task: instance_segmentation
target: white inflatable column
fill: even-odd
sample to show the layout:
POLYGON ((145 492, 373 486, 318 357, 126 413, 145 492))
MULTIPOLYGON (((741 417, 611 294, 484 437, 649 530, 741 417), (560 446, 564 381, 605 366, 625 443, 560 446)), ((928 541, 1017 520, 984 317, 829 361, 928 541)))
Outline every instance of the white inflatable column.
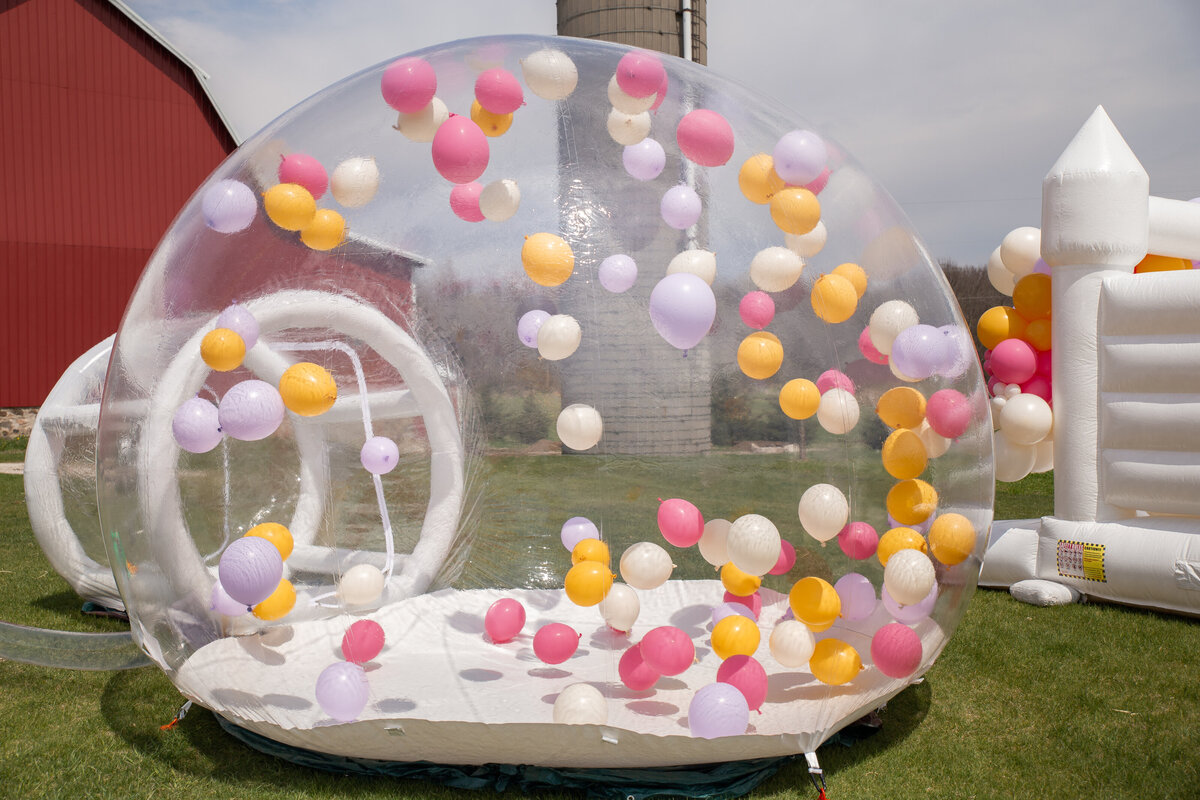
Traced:
POLYGON ((1102 107, 1097 107, 1043 180, 1042 257, 1052 269, 1053 287, 1052 347, 1053 395, 1055 418, 1055 517, 1062 520, 1105 521, 1129 516, 1131 512, 1115 508, 1104 501, 1099 484, 1099 407, 1097 325, 1100 285, 1105 276, 1130 272, 1147 253, 1148 235, 1149 177, 1102 107))

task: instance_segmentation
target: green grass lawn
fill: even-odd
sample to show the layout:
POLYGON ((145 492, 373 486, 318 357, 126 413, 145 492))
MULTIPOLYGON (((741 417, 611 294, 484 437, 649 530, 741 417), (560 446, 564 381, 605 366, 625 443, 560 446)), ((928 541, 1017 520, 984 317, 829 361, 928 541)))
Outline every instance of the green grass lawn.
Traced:
MULTIPOLYGON (((956 634, 924 681, 905 690, 887 706, 881 732, 851 747, 829 744, 820 751, 832 797, 1200 798, 1200 627, 1195 620, 1099 604, 1040 609, 1018 603, 1002 592, 977 592, 956 634)), ((120 672, 77 672, 0 662, 0 796, 18 798, 186 798, 489 797, 491 792, 462 792, 421 781, 329 775, 259 754, 225 735, 210 712, 198 708, 172 730, 159 730, 174 714, 182 699, 156 667, 120 672)), ((81 617, 78 601, 37 550, 25 516, 21 477, 0 475, 0 620, 80 631, 116 631, 118 623, 81 617)), ((998 486, 998 518, 1036 517, 1052 511, 1052 476, 1034 476, 1018 484, 998 486)), ((815 798, 804 764, 796 760, 749 795, 755 798, 815 798)), ((581 797, 581 793, 546 793, 542 797, 581 797)))

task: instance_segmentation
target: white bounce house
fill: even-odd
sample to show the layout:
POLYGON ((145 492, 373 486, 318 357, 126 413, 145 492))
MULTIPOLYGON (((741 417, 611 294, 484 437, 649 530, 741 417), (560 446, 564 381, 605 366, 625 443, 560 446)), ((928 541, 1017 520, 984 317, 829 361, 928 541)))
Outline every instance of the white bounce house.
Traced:
POLYGON ((1200 260, 1200 204, 1150 196, 1148 176, 1103 109, 1098 107, 1044 179, 1041 254, 1052 270, 1055 502, 1053 517, 994 523, 979 583, 984 586, 1007 586, 1028 580, 1050 581, 1089 597, 1189 614, 1200 613, 1200 370, 1200 275, 1192 270, 1132 274, 1146 254, 1200 260))

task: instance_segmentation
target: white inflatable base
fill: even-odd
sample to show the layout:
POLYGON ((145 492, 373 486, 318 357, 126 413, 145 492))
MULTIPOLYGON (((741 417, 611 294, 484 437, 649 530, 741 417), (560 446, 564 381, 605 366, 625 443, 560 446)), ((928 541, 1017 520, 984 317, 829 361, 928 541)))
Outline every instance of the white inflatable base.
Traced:
POLYGON ((1009 589, 1011 596, 1015 599, 1028 604, 1043 607, 1067 605, 1078 602, 1082 599, 1081 593, 1071 587, 1051 581, 1036 579, 1029 579, 1014 583, 1009 589))
POLYGON ((869 620, 839 624, 819 637, 838 637, 857 647, 866 667, 848 684, 835 687, 819 683, 806 669, 784 668, 771 657, 767 638, 787 609, 787 596, 763 590, 764 608, 759 620, 762 640, 756 656, 769 675, 769 693, 760 713, 752 712, 747 734, 712 740, 693 738, 688 731, 688 706, 696 690, 714 681, 721 661, 706 645, 712 607, 721 602, 724 590, 718 581, 671 581, 654 591, 639 592, 642 610, 631 637, 606 628, 597 609, 576 607, 558 590, 444 590, 394 603, 370 616, 384 627, 388 640, 382 653, 366 666, 371 696, 365 711, 352 723, 340 724, 323 713, 315 698, 316 679, 324 668, 342 659, 339 643, 353 616, 285 624, 256 635, 218 639, 195 652, 173 677, 181 693, 242 727, 285 744, 338 755, 383 760, 467 764, 502 763, 565 767, 648 767, 716 762, 812 752, 826 737, 892 698, 927 669, 948 639, 930 618, 914 627, 924 643, 924 667, 905 680, 890 679, 870 664, 870 633, 891 619, 880 602, 869 620), (618 678, 618 660, 625 648, 659 625, 679 626, 697 642, 696 662, 678 677, 662 677, 650 691, 630 692, 618 678), (608 724, 572 726, 553 723, 553 703, 563 688, 580 681, 597 686, 608 700, 608 724), (516 597, 528 610, 525 629, 515 641, 493 645, 483 633, 483 619, 489 604, 502 597, 516 597), (564 622, 583 635, 577 653, 554 667, 538 660, 531 649, 534 631, 547 622, 564 622))
POLYGON ((1035 519, 994 521, 991 526, 987 547, 981 567, 978 586, 992 588, 1007 588, 1018 582, 1037 577, 1037 562, 1040 519, 1035 519))

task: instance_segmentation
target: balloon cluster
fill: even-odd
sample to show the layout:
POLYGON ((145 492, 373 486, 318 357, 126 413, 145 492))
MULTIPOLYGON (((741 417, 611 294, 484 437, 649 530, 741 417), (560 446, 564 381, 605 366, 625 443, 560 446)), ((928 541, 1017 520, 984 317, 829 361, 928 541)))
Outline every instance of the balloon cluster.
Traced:
POLYGON ((211 609, 226 616, 235 617, 250 612, 260 619, 270 621, 282 618, 290 612, 296 603, 296 593, 290 581, 283 577, 284 563, 293 550, 294 544, 291 532, 281 524, 269 522, 257 525, 226 547, 220 558, 218 570, 218 579, 212 588, 211 609))
POLYGON ((1051 345, 1051 276, 1048 266, 1040 257, 1040 229, 1024 226, 1010 232, 989 259, 988 276, 996 290, 1013 298, 1013 306, 997 306, 985 311, 977 323, 977 336, 985 349, 983 366, 991 395, 995 428, 995 479, 1009 482, 1021 480, 1032 472, 1044 472, 1053 468, 1053 436, 1051 345))

